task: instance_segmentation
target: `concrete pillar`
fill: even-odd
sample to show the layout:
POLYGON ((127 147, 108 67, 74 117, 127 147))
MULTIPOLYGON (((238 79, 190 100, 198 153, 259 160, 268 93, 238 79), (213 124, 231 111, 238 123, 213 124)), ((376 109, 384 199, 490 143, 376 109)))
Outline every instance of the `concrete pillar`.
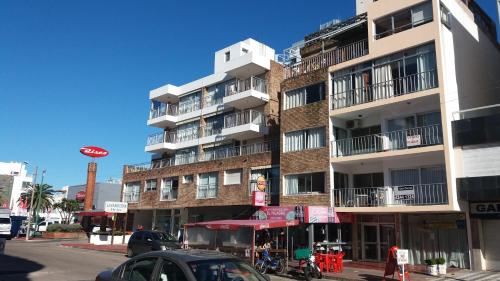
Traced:
POLYGON ((153 209, 152 222, 152 229, 153 231, 156 227, 157 215, 157 210, 155 209, 153 209))
POLYGON ((314 224, 309 224, 308 229, 308 236, 309 248, 313 249, 314 237, 314 224))
POLYGON ((84 211, 89 211, 93 209, 93 202, 96 179, 96 175, 97 165, 95 162, 90 162, 88 165, 87 179, 85 195, 84 207, 84 211))

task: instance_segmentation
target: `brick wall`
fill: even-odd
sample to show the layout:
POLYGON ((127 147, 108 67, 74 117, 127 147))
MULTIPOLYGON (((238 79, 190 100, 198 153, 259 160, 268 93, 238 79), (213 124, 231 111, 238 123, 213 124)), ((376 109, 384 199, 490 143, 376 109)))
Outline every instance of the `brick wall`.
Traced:
POLYGON ((328 73, 327 69, 320 69, 282 82, 281 87, 281 93, 321 82, 325 82, 325 100, 303 106, 281 111, 280 118, 281 122, 280 127, 281 132, 280 137, 280 171, 281 175, 280 194, 280 205, 330 205, 329 194, 329 150, 328 127, 329 123, 328 88, 328 73), (310 172, 325 172, 325 194, 291 195, 284 195, 284 187, 283 176, 290 174, 294 174, 307 173, 310 172), (284 133, 314 127, 324 127, 326 138, 325 147, 323 148, 283 153, 284 143, 284 133))

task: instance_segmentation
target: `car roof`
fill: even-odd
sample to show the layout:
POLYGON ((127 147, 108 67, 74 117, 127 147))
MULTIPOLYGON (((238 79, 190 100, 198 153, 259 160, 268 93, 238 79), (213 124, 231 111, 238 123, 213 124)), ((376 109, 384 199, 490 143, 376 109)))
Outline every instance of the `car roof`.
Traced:
POLYGON ((188 262, 208 260, 219 259, 238 259, 237 257, 229 254, 211 250, 201 250, 193 249, 189 250, 181 249, 175 249, 177 250, 154 251, 139 255, 138 257, 165 257, 177 260, 184 262, 188 262))

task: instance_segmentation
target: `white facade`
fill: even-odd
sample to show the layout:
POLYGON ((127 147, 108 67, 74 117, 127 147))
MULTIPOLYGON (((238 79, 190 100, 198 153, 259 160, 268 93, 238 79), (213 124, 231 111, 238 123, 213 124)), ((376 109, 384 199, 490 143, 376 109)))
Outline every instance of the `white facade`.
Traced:
POLYGON ((23 216, 27 215, 26 209, 20 208, 17 201, 20 197, 21 194, 32 180, 32 176, 27 174, 26 164, 17 162, 0 162, 0 175, 9 175, 13 177, 13 182, 11 196, 9 199, 9 207, 11 210, 11 215, 16 216, 23 216))

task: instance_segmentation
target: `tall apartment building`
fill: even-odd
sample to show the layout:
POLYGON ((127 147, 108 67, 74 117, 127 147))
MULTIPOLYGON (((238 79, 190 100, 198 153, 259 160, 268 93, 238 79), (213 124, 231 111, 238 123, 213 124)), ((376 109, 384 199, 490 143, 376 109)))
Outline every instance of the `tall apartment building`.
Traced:
POLYGON ((280 170, 281 178, 280 205, 331 205, 337 214, 340 224, 318 224, 309 226, 308 241, 341 240, 348 257, 355 260, 384 261, 390 246, 397 245, 410 250, 410 263, 423 265, 426 258, 445 257, 448 265, 463 268, 478 264, 470 257, 475 241, 471 234, 468 203, 458 197, 457 180, 461 168, 453 144, 451 125, 454 112, 497 103, 500 97, 497 93, 500 56, 494 23, 473 1, 457 0, 423 0, 397 1, 362 1, 366 12, 306 36, 298 57, 285 67, 285 79, 280 86, 282 91, 280 170))
POLYGON ((5 208, 9 208, 11 211, 11 215, 16 216, 23 216, 27 215, 27 210, 20 207, 19 203, 17 201, 20 197, 21 193, 24 192, 32 181, 32 177, 27 173, 26 164, 17 162, 0 162, 0 207, 5 208))
POLYGON ((145 151, 153 153, 151 162, 143 165, 128 165, 124 167, 122 199, 129 203, 129 219, 135 225, 140 224, 147 228, 157 228, 176 233, 180 225, 191 222, 230 218, 249 218, 252 214, 251 191, 257 189, 257 179, 266 181, 269 203, 278 204, 279 156, 276 152, 279 130, 279 103, 278 96, 280 84, 283 78, 282 66, 274 61, 275 51, 267 46, 252 39, 248 39, 215 52, 213 74, 180 86, 167 85, 150 91, 151 109, 147 125, 160 129, 158 133, 148 137, 145 151))

